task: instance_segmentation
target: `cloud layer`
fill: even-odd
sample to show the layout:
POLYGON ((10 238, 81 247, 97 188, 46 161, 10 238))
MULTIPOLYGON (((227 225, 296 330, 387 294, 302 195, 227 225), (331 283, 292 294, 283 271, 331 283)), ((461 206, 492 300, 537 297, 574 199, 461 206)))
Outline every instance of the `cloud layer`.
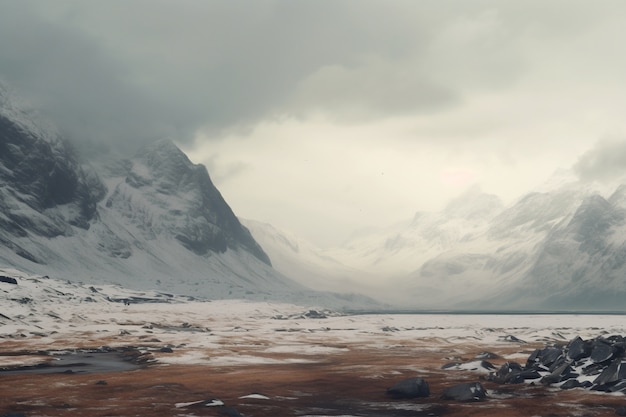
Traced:
POLYGON ((174 136, 181 141, 189 140, 198 128, 216 132, 232 128, 249 128, 265 118, 292 116, 306 118, 313 112, 323 112, 340 122, 355 122, 398 115, 435 112, 459 104, 476 89, 497 90, 517 81, 528 67, 525 43, 535 37, 556 38, 586 31, 608 14, 613 3, 601 2, 590 14, 585 2, 524 2, 524 6, 491 1, 476 1, 460 3, 352 1, 322 2, 263 1, 254 3, 189 1, 183 3, 160 0, 79 0, 5 0, 0 18, 0 74, 10 83, 41 104, 77 135, 122 143, 162 136, 174 136), (567 20, 559 12, 567 5, 567 20))
POLYGON ((568 167, 577 161, 578 174, 587 178, 612 176, 621 163, 621 145, 601 145, 589 151, 600 137, 623 134, 623 110, 626 106, 626 56, 620 45, 626 37, 626 2, 569 0, 504 2, 498 0, 440 1, 410 1, 338 0, 333 2, 274 0, 248 2, 185 0, 4 0, 0 8, 0 78, 45 111, 74 139, 129 151, 148 141, 168 137, 182 144, 198 162, 206 163, 221 190, 230 195, 237 213, 275 223, 290 217, 288 227, 311 234, 319 232, 319 222, 358 227, 388 216, 391 222, 416 210, 435 208, 470 184, 479 182, 486 191, 511 197, 540 181, 559 165, 568 167), (297 163, 307 151, 322 161, 312 169, 297 163), (275 202, 285 200, 285 189, 290 191, 290 215, 275 209, 275 202), (372 214, 357 221, 359 207, 366 207, 372 214), (325 217, 313 222, 306 218, 323 211, 325 217), (271 185, 259 196, 259 181, 271 185), (386 171, 386 182, 377 176, 386 171))

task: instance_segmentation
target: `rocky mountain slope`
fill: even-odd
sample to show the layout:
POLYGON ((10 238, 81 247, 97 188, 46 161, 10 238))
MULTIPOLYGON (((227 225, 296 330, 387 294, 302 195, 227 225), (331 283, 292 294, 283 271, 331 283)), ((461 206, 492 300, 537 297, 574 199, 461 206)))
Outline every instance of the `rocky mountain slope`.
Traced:
POLYGON ((0 265, 28 272, 96 283, 114 283, 137 289, 155 288, 162 291, 216 298, 242 298, 269 299, 338 306, 372 301, 362 298, 317 292, 295 282, 273 269, 269 257, 240 222, 213 184, 205 167, 191 163, 185 154, 170 141, 159 141, 142 148, 133 156, 121 159, 103 158, 87 163, 50 126, 42 126, 34 115, 15 106, 4 90, 0 93, 0 265))

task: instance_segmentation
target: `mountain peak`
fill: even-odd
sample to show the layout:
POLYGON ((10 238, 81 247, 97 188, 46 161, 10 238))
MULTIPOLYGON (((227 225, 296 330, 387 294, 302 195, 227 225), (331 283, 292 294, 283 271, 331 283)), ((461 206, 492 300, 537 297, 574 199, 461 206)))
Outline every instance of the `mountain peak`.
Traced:
POLYGON ((129 162, 129 166, 124 182, 118 185, 109 198, 106 205, 123 214, 144 233, 147 238, 160 235, 172 237, 179 241, 184 247, 198 255, 204 256, 212 253, 224 253, 229 249, 246 251, 270 266, 270 260, 248 231, 239 221, 211 180, 208 172, 204 166, 193 164, 188 158, 171 140, 161 140, 144 147, 129 162))
POLYGON ((494 216, 503 209, 503 205, 499 197, 495 195, 484 193, 479 186, 472 186, 465 192, 458 197, 450 201, 444 209, 444 213, 451 217, 460 218, 464 218, 469 220, 480 219, 488 219, 494 216))

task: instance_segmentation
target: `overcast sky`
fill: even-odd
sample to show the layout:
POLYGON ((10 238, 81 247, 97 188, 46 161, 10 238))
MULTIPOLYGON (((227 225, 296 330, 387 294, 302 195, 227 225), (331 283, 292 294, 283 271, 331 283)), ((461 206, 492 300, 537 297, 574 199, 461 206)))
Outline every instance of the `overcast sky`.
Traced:
POLYGON ((73 139, 99 142, 124 150, 163 137, 174 139, 195 162, 205 164, 217 186, 238 216, 268 222, 325 246, 340 242, 356 230, 395 223, 412 217, 417 210, 438 210, 450 199, 475 184, 510 201, 547 179, 556 168, 573 168, 584 179, 606 180, 626 169, 625 119, 626 99, 626 2, 620 0, 426 1, 324 1, 0 0, 0 78, 46 111, 73 139))

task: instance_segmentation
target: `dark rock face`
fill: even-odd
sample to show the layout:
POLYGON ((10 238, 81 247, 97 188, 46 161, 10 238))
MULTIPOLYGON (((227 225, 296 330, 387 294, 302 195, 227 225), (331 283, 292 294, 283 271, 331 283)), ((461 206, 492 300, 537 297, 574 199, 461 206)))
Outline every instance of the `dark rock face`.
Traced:
POLYGON ((444 399, 468 402, 475 401, 483 401, 486 397, 486 391, 482 385, 478 381, 473 383, 465 383, 461 384, 448 388, 443 392, 442 397, 444 399))
POLYGON ((397 399, 406 398, 428 397, 430 394, 429 384, 421 377, 414 377, 399 382, 387 390, 387 394, 397 399))
POLYGON ((14 236, 26 236, 29 232, 48 237, 72 234, 68 225, 85 229, 89 227, 89 223, 96 215, 96 203, 104 196, 105 188, 95 174, 87 173, 80 165, 71 147, 57 138, 41 138, 0 113, 0 181, 4 186, 0 193, 0 229, 14 236), (61 206, 67 206, 66 210, 54 210, 61 206))
MULTIPOLYGON (((19 112, 3 109, 0 95, 0 208, 0 244, 32 262, 47 263, 37 254, 30 252, 29 238, 34 235, 45 238, 76 235, 76 228, 87 230, 101 218, 102 210, 112 209, 115 217, 126 218, 129 224, 139 227, 148 241, 162 235, 175 239, 187 249, 201 256, 213 253, 222 253, 229 249, 246 251, 269 266, 270 260, 245 227, 241 224, 212 182, 205 167, 191 163, 184 153, 169 141, 161 141, 144 148, 131 160, 114 163, 113 176, 125 176, 125 182, 114 189, 104 205, 99 204, 108 191, 93 167, 82 166, 72 147, 63 139, 32 124, 19 112), (134 201, 139 197, 144 201, 134 201)), ((132 243, 126 238, 117 236, 106 224, 98 228, 102 230, 101 247, 96 249, 118 258, 132 257, 132 243)))
POLYGON ((222 253, 229 249, 237 250, 242 249, 269 265, 270 260, 248 231, 239 221, 211 180, 205 166, 193 164, 182 151, 170 141, 164 140, 155 143, 139 151, 137 155, 126 164, 125 181, 114 190, 106 202, 106 207, 118 212, 137 225, 144 231, 146 239, 153 239, 157 236, 165 234, 178 240, 184 247, 198 255, 205 255, 211 252, 222 253), (145 202, 140 206, 133 200, 139 194, 145 202))

